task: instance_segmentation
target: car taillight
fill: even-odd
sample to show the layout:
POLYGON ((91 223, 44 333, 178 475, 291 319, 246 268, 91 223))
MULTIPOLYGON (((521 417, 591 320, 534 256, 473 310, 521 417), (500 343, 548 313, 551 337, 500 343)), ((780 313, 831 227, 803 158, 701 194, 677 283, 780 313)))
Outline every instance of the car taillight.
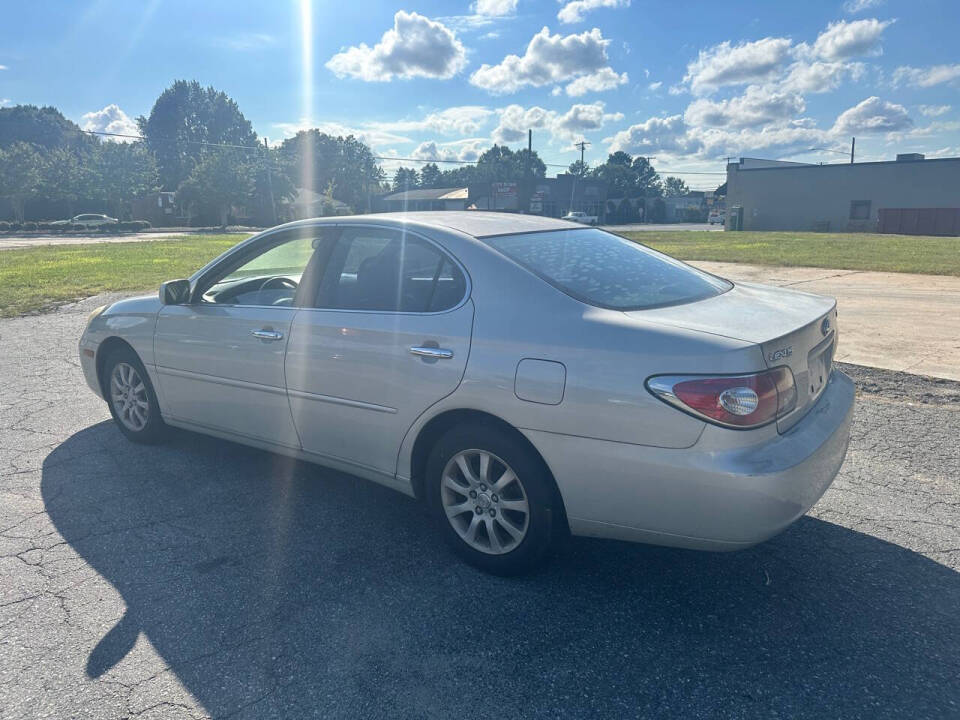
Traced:
POLYGON ((665 402, 703 419, 723 426, 737 428, 752 428, 769 423, 785 415, 796 407, 797 395, 793 374, 787 366, 781 366, 764 372, 731 376, 655 376, 648 379, 646 384, 650 392, 665 402))

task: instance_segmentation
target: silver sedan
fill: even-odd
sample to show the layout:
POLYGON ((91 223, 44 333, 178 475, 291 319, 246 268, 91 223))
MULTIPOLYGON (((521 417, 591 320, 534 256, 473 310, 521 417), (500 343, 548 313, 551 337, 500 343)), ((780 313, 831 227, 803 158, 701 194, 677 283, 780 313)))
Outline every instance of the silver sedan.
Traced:
POLYGON ((425 501, 454 549, 469 562, 494 573, 519 573, 537 562, 559 532, 710 550, 734 550, 758 543, 781 531, 809 509, 829 487, 846 454, 854 395, 851 381, 831 366, 838 336, 835 300, 792 290, 731 283, 605 231, 553 219, 497 213, 441 212, 343 217, 295 222, 254 235, 184 280, 165 282, 157 295, 121 301, 93 312, 80 342, 80 362, 91 389, 106 400, 121 432, 133 441, 156 442, 173 425, 309 460, 375 481, 425 501))

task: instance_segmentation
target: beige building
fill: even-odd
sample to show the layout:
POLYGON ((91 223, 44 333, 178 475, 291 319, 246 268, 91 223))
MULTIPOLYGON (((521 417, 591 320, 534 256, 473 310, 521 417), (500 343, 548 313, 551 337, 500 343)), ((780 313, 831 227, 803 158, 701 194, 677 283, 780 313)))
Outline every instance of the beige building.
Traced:
POLYGON ((896 161, 820 165, 745 158, 727 165, 726 230, 790 230, 844 232, 896 232, 914 234, 960 235, 960 158, 926 159, 920 154, 898 155, 896 161))

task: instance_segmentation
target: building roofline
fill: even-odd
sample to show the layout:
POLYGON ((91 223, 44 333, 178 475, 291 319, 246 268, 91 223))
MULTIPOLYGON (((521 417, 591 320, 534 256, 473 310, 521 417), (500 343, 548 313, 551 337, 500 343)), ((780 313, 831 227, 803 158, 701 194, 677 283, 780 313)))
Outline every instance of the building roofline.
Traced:
POLYGON ((928 158, 921 160, 893 160, 847 163, 809 164, 800 163, 796 165, 786 166, 775 166, 748 168, 739 168, 735 162, 728 165, 728 173, 730 167, 735 167, 737 172, 752 172, 763 171, 816 169, 831 168, 844 168, 883 165, 907 165, 949 162, 960 162, 960 157, 952 157, 948 158, 928 158))

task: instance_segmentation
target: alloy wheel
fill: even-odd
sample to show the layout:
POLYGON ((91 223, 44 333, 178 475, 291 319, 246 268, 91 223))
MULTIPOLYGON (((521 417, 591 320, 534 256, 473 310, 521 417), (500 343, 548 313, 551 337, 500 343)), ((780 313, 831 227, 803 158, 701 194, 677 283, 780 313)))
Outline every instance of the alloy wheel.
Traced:
POLYGON ((118 419, 128 429, 134 432, 140 432, 146 427, 150 414, 149 398, 145 384, 136 368, 125 362, 120 362, 115 365, 111 374, 110 383, 111 400, 118 419))
POLYGON ((443 509, 450 524, 464 542, 474 549, 487 554, 497 555, 511 552, 522 542, 527 533, 530 517, 530 509, 527 495, 522 483, 510 466, 494 454, 484 450, 468 449, 457 453, 447 463, 441 478, 441 499, 443 509))

